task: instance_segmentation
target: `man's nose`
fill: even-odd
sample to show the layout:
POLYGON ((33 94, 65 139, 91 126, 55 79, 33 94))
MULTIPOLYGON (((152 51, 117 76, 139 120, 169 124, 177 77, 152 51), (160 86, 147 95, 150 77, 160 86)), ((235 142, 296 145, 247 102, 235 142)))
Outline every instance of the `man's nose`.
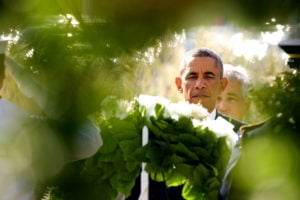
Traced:
POLYGON ((205 79, 204 81, 202 78, 198 78, 196 81, 196 86, 195 84, 196 88, 201 89, 206 87, 205 79))

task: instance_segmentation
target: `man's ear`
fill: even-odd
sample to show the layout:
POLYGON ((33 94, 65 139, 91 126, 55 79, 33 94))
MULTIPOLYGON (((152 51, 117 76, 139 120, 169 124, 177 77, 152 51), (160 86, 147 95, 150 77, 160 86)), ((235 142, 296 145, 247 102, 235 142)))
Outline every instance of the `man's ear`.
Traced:
POLYGON ((221 80, 221 87, 222 91, 225 89, 228 83, 228 79, 225 77, 224 76, 221 80))
POLYGON ((177 87, 178 91, 180 91, 181 94, 183 92, 182 87, 182 81, 180 77, 176 77, 175 79, 175 83, 177 87))

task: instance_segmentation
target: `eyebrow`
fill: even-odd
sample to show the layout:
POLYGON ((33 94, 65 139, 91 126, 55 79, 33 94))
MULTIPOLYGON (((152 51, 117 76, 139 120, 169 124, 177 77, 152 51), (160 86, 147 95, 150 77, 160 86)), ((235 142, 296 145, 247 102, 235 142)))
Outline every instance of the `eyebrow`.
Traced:
POLYGON ((229 96, 239 98, 239 95, 238 94, 233 92, 230 92, 226 94, 229 96))
POLYGON ((203 73, 205 74, 203 75, 211 75, 216 76, 216 74, 214 72, 208 71, 203 73))
POLYGON ((189 72, 182 78, 186 79, 190 77, 198 77, 198 73, 196 72, 189 72))
POLYGON ((190 71, 192 72, 188 72, 186 75, 186 77, 192 75, 198 75, 198 73, 196 72, 190 71))
MULTIPOLYGON (((207 75, 211 75, 216 76, 216 74, 215 73, 210 71, 207 71, 202 74, 207 75)), ((193 75, 198 75, 198 73, 196 72, 190 71, 192 72, 188 72, 186 75, 186 76, 193 75)))

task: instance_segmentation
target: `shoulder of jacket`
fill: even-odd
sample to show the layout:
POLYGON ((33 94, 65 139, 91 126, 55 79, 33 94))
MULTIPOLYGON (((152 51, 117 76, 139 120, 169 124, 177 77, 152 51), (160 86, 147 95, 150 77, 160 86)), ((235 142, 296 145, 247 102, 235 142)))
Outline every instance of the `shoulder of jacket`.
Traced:
POLYGON ((262 128, 267 124, 269 123, 271 118, 267 118, 269 119, 266 119, 262 121, 255 123, 253 123, 241 126, 239 130, 240 134, 240 138, 242 139, 243 137, 244 139, 255 135, 260 132, 261 128, 262 128))
POLYGON ((266 119, 262 121, 257 122, 243 125, 240 127, 240 131, 251 130, 252 130, 259 127, 263 125, 267 122, 268 122, 270 118, 266 119))

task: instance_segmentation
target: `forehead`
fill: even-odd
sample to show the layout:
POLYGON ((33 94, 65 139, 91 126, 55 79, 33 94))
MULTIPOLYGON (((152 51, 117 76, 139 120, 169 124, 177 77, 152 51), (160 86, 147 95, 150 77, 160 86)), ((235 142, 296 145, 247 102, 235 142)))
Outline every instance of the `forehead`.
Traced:
POLYGON ((230 91, 242 92, 241 91, 241 85, 240 81, 236 80, 231 80, 229 81, 228 82, 228 83, 225 89, 225 90, 230 91))
POLYGON ((243 99, 243 95, 242 91, 241 84, 238 80, 230 80, 227 85, 223 93, 223 95, 230 96, 234 95, 235 96, 239 97, 243 99))
POLYGON ((217 63, 215 59, 210 57, 190 57, 186 59, 186 64, 183 70, 183 72, 191 71, 200 72, 205 72, 209 71, 213 72, 217 74, 220 74, 220 70, 217 65, 217 63))

